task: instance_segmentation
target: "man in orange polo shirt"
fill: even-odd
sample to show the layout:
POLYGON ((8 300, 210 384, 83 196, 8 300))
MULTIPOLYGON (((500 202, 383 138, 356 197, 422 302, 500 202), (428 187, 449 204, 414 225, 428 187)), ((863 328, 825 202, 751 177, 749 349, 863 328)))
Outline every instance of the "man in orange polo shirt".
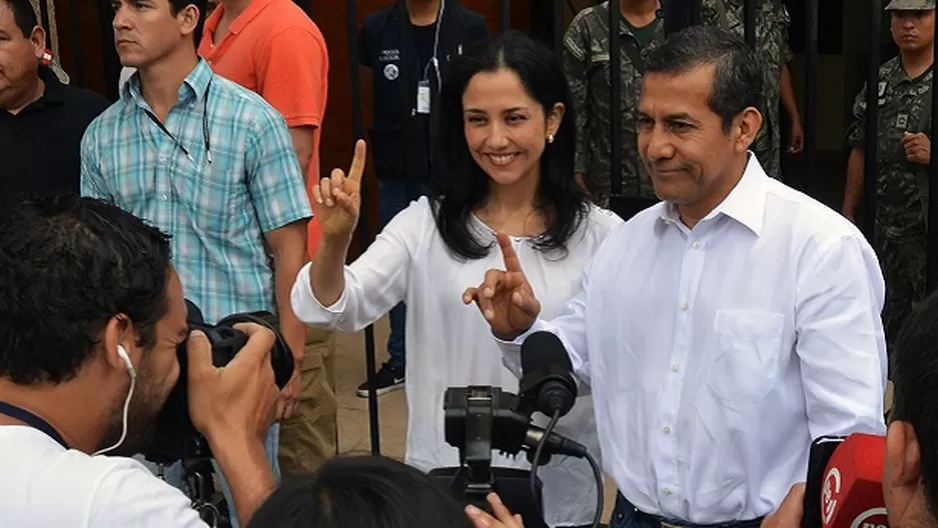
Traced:
MULTIPOLYGON (((220 0, 219 4, 206 21, 199 52, 211 65, 216 73, 258 93, 285 117, 309 191, 320 180, 319 147, 322 119, 326 111, 329 61, 326 44, 320 30, 300 8, 290 0, 220 0)), ((337 453, 337 409, 334 378, 335 335, 331 332, 308 328, 301 377, 300 401, 294 415, 281 424, 279 455, 281 470, 284 474, 298 474, 313 471, 321 462, 337 453)), ((310 257, 316 253, 320 232, 318 219, 310 221, 307 247, 310 257)))

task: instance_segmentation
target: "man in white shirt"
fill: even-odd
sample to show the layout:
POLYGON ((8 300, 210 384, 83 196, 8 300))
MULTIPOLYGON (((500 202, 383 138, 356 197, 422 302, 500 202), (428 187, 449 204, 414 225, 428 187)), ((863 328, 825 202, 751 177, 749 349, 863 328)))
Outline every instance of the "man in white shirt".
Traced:
POLYGON ((0 227, 0 351, 0 525, 21 528, 58 526, 83 527, 115 526, 192 528, 205 526, 182 492, 157 478, 138 461, 120 456, 137 453, 151 439, 157 416, 180 373, 176 347, 187 342, 189 411, 194 426, 204 434, 231 488, 239 518, 243 524, 275 488, 262 440, 282 407, 269 358, 275 335, 256 324, 240 327, 250 339, 226 368, 213 368, 211 347, 203 334, 189 333, 186 307, 179 278, 170 263, 169 237, 133 216, 103 201, 68 196, 27 203, 3 215, 0 227))
POLYGON ((476 302, 502 344, 506 365, 520 375, 520 346, 527 334, 546 329, 563 340, 577 376, 592 389, 605 469, 620 489, 611 527, 645 528, 659 525, 798 526, 811 441, 818 436, 856 432, 884 433, 885 346, 881 318, 885 286, 876 256, 859 231, 843 217, 814 200, 769 178, 749 149, 761 127, 762 77, 757 56, 737 37, 712 27, 694 27, 672 36, 648 56, 639 111, 639 149, 661 203, 642 212, 609 236, 584 271, 581 290, 551 322, 537 318, 541 307, 504 235, 500 237, 507 271, 489 270, 481 286, 465 291, 464 303, 476 302))

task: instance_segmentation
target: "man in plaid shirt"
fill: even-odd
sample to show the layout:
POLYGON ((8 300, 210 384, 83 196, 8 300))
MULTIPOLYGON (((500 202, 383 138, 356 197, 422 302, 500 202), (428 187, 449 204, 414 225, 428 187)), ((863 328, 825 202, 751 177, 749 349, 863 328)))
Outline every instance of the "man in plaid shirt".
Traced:
MULTIPOLYGON (((264 310, 279 314, 281 332, 298 360, 302 359, 307 329, 295 317, 290 306, 290 289, 300 268, 306 261, 306 224, 312 214, 300 168, 284 118, 258 95, 213 73, 208 63, 198 57, 195 49, 206 0, 156 0, 145 10, 132 0, 115 1, 114 33, 122 64, 138 69, 121 91, 121 98, 88 127, 82 143, 82 194, 114 200, 115 204, 172 235, 173 263, 180 276, 186 297, 200 307, 207 323, 214 323, 231 313, 264 310)), ((286 418, 290 415, 299 395, 298 368, 285 392, 287 399, 286 418)), ((276 463, 277 425, 267 440, 268 455, 275 475, 280 474, 276 463)))

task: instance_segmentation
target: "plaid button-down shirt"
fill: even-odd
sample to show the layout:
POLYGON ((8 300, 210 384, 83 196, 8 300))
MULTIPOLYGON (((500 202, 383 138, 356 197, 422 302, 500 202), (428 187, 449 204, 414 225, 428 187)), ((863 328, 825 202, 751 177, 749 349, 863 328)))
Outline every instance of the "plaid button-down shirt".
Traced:
POLYGON ((291 138, 283 117, 259 96, 214 74, 203 59, 180 86, 178 103, 171 109, 164 123, 165 131, 149 115, 152 111, 143 98, 137 74, 123 88, 121 98, 90 125, 82 141, 82 194, 105 198, 172 235, 173 262, 183 285, 185 295, 200 307, 207 322, 213 323, 232 313, 261 310, 276 312, 272 261, 265 246, 265 233, 313 215, 291 138))

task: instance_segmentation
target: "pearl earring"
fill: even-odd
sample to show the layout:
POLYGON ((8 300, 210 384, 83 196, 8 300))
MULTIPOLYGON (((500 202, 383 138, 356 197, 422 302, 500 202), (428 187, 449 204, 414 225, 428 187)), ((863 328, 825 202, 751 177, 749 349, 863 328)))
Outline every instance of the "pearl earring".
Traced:
POLYGON ((546 140, 547 138, 547 143, 553 143, 554 141, 554 135, 552 134, 548 134, 546 140))

